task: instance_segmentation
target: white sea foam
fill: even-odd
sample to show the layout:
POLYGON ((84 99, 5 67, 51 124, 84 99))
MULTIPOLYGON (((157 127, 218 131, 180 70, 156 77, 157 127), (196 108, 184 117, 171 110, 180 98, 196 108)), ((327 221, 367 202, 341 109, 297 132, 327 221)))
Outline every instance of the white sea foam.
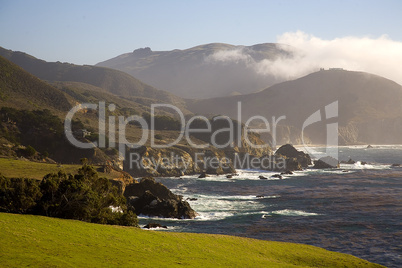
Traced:
POLYGON ((140 214, 136 216, 139 217, 137 218, 143 220, 145 219, 149 220, 166 221, 170 221, 174 222, 181 221, 187 221, 192 219, 186 219, 170 218, 166 218, 154 216, 149 216, 141 214, 140 214))
MULTIPOLYGON (((271 177, 276 174, 280 174, 280 172, 276 171, 259 170, 245 169, 240 169, 236 171, 238 175, 233 177, 234 179, 245 180, 261 180, 259 176, 263 176, 268 180, 280 180, 282 179, 276 177, 271 177)), ((281 174, 283 180, 294 176, 298 176, 299 171, 295 171, 297 172, 293 172, 293 174, 281 174)))
POLYGON ((356 163, 352 164, 340 164, 340 168, 343 169, 353 170, 370 169, 382 169, 380 170, 386 169, 390 169, 390 165, 386 164, 368 163, 364 164, 363 165, 361 161, 357 161, 356 163))
POLYGON ((381 165, 364 164, 364 166, 361 161, 357 161, 353 166, 352 168, 357 169, 370 169, 381 168, 381 165))
MULTIPOLYGON (((205 178, 202 178, 198 180, 209 181, 231 182, 246 180, 260 180, 259 176, 261 175, 265 177, 269 180, 279 180, 279 178, 271 177, 272 175, 277 174, 279 173, 277 172, 262 170, 242 169, 238 169, 236 173, 229 178, 227 178, 227 175, 209 175, 205 178)), ((284 176, 282 177, 284 178, 288 175, 284 176)))
POLYGON ((235 215, 236 214, 232 212, 199 212, 199 215, 194 219, 202 221, 221 220, 235 215))
POLYGON ((190 195, 185 195, 184 199, 191 198, 188 201, 193 209, 200 215, 194 219, 199 220, 219 220, 234 216, 242 215, 245 213, 257 213, 254 211, 259 211, 265 206, 260 201, 263 199, 269 199, 279 197, 272 195, 268 196, 244 195, 218 195, 196 194, 188 194, 190 195))
POLYGON ((317 213, 307 212, 300 210, 285 209, 283 210, 279 210, 273 211, 267 214, 262 215, 262 218, 264 218, 272 216, 316 216, 323 215, 317 213))
POLYGON ((182 227, 176 226, 172 226, 168 224, 166 226, 167 228, 160 227, 154 228, 147 228, 141 227, 142 230, 151 231, 174 231, 178 232, 181 231, 182 227))
MULTIPOLYGON (((262 197, 258 197, 255 195, 228 195, 224 196, 220 195, 213 195, 197 194, 193 194, 195 195, 191 195, 191 198, 201 198, 209 200, 252 200, 260 199, 262 197)), ((276 198, 279 196, 265 196, 262 198, 276 198)))
POLYGON ((195 220, 206 221, 217 220, 221 220, 232 217, 238 216, 242 216, 259 215, 263 215, 268 213, 270 213, 265 211, 261 211, 257 210, 259 211, 245 212, 240 212, 236 211, 228 212, 203 212, 199 213, 200 215, 195 218, 195 220))

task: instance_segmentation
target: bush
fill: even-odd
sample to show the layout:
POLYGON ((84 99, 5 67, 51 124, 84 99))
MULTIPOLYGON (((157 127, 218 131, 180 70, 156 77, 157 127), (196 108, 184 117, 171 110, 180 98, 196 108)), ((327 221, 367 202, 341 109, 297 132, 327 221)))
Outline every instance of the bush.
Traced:
POLYGON ((19 178, 15 179, 11 179, 0 176, 0 211, 4 212, 17 213, 33 213, 36 206, 42 196, 39 186, 39 182, 36 180, 19 178))
POLYGON ((95 223, 124 225, 127 226, 138 226, 137 216, 127 208, 126 199, 108 179, 104 178, 99 178, 97 173, 92 166, 83 165, 76 175, 67 174, 63 172, 50 174, 46 175, 40 183, 38 181, 30 179, 9 179, 2 177, 0 179, 0 210, 3 211, 17 213, 30 213, 61 218, 75 219, 95 223), (114 207, 118 211, 112 211, 114 207))
POLYGON ((172 117, 164 115, 156 115, 152 117, 152 115, 148 113, 144 112, 142 115, 143 119, 147 122, 149 128, 152 128, 151 121, 153 117, 154 122, 153 126, 155 130, 177 130, 177 131, 181 130, 181 122, 172 117))
POLYGON ((77 219, 97 223, 126 225, 133 226, 137 226, 137 219, 126 215, 129 211, 127 210, 126 201, 123 195, 119 193, 117 188, 113 186, 109 180, 105 178, 99 178, 97 173, 92 166, 84 165, 75 176, 60 172, 57 174, 48 174, 42 181, 40 185, 43 195, 43 197, 40 204, 44 214, 55 217, 77 219), (119 208, 120 212, 113 212, 112 207, 119 208))
POLYGON ((19 110, 7 107, 2 107, 0 110, 0 120, 6 122, 12 122, 9 124, 4 124, 4 131, 0 131, 0 137, 4 137, 12 143, 25 145, 29 145, 33 148, 28 147, 28 151, 20 151, 21 155, 28 156, 33 156, 36 151, 34 148, 41 152, 47 151, 53 154, 58 151, 62 146, 68 142, 65 138, 63 122, 55 115, 53 115, 48 109, 32 111, 23 110, 19 110))
POLYGON ((28 145, 25 150, 26 155, 29 157, 31 157, 35 155, 36 153, 36 151, 32 146, 28 145))

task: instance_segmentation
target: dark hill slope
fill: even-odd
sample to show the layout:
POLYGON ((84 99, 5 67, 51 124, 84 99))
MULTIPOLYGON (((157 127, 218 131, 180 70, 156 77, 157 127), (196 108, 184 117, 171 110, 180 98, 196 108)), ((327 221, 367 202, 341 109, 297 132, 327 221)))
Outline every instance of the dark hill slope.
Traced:
POLYGON ((128 97, 142 97, 154 99, 158 102, 170 103, 179 106, 184 102, 179 98, 169 93, 154 88, 123 72, 111 69, 86 65, 82 66, 67 63, 55 62, 48 62, 41 60, 22 52, 16 52, 9 50, 0 47, 0 55, 20 66, 27 71, 41 79, 51 81, 71 81, 84 83, 105 89, 107 91, 116 95, 128 97))
POLYGON ((53 109, 61 111, 68 111, 70 108, 70 104, 63 92, 51 86, 30 74, 15 64, 0 56, 0 106, 3 107, 5 106, 22 109, 53 109))
MULTIPOLYGON (((338 100, 338 118, 341 143, 402 143, 402 87, 398 84, 382 77, 366 73, 337 70, 330 70, 317 72, 295 80, 281 83, 273 86, 261 92, 248 95, 188 102, 189 109, 196 113, 211 114, 224 114, 235 117, 237 113, 237 102, 241 101, 242 105, 243 120, 255 115, 262 115, 271 122, 272 115, 277 117, 285 115, 286 119, 279 122, 283 125, 294 127, 300 131, 305 120, 316 111, 321 109, 321 117, 325 119, 324 107, 338 100)), ((306 129, 314 143, 325 143, 325 124, 330 122, 317 123, 306 129)))

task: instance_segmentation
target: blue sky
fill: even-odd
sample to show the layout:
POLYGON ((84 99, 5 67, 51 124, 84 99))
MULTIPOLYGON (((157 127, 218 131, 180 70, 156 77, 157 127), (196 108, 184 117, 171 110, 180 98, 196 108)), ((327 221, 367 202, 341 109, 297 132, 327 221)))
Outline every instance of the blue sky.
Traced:
POLYGON ((346 1, 342 0, 322 1, 303 0, 265 1, 174 1, 52 1, 38 0, 34 1, 0 0, 0 46, 8 49, 26 52, 36 57, 49 61, 59 61, 80 64, 93 64, 133 50, 137 48, 149 46, 153 50, 186 49, 197 45, 215 42, 220 42, 238 45, 249 45, 278 41, 278 37, 285 33, 300 31, 324 40, 330 40, 346 37, 362 37, 378 38, 383 35, 394 41, 402 42, 402 1, 346 1))

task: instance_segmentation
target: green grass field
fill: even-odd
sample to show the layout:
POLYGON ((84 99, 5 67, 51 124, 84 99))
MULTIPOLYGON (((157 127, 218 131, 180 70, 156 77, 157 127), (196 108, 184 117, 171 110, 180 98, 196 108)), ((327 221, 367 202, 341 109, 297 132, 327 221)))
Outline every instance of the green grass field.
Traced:
POLYGON ((298 244, 266 241, 219 235, 196 234, 155 231, 147 231, 136 228, 92 224, 73 220, 65 220, 40 216, 0 213, 0 267, 19 267, 23 266, 46 267, 169 267, 181 266, 202 267, 383 267, 349 255, 332 252, 316 247, 298 244))
MULTIPOLYGON (((28 178, 37 179, 41 180, 46 174, 59 172, 61 170, 67 173, 76 174, 81 165, 63 164, 62 165, 56 164, 43 163, 27 161, 15 159, 7 158, 0 158, 0 174, 6 177, 13 178, 28 178)), ((109 179, 113 179, 113 174, 109 174, 98 172, 100 177, 105 177, 109 179)))

